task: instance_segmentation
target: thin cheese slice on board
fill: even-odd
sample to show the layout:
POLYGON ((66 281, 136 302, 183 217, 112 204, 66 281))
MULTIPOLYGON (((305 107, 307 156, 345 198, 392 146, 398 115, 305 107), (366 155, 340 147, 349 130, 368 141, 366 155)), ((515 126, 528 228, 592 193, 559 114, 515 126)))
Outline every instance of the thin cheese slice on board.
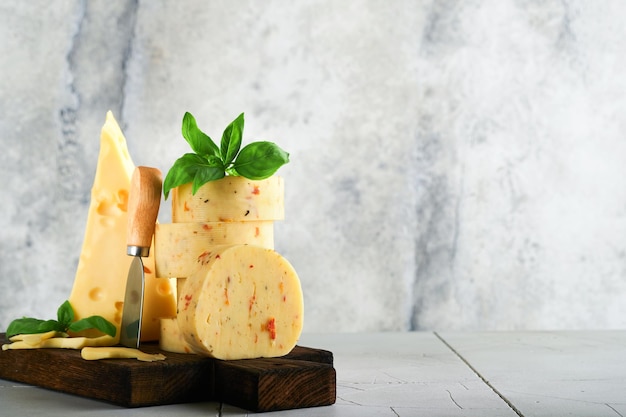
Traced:
MULTIPOLYGON (((117 327, 119 333, 127 276, 132 257, 126 254, 127 205, 130 187, 130 180, 135 167, 129 155, 125 138, 111 112, 108 112, 101 134, 100 149, 94 183, 91 192, 91 199, 82 249, 71 294, 69 300, 75 312, 76 320, 97 314, 103 316, 117 327)), ((144 308, 141 339, 145 341, 159 339, 161 317, 172 317, 176 315, 176 300, 175 289, 169 279, 156 279, 155 272, 154 250, 152 248, 150 257, 143 259, 145 274, 144 308)), ((93 337, 93 331, 84 333, 93 337)))
POLYGON ((249 222, 217 222, 157 224, 155 230, 156 277, 186 277, 197 270, 208 250, 216 245, 249 244, 264 247, 270 249, 274 249, 274 230, 272 221, 253 221, 249 222))
POLYGON ((274 250, 248 245, 232 245, 213 248, 200 269, 187 278, 179 294, 178 326, 187 344, 197 353, 221 359, 238 359, 282 356, 290 352, 296 344, 303 327, 303 299, 300 281, 297 274, 289 262, 274 250))
POLYGON ((192 196, 192 184, 190 183, 172 189, 172 223, 189 222, 221 222, 271 220, 284 220, 284 185, 282 177, 276 175, 264 180, 257 181, 238 176, 227 176, 219 180, 208 182, 197 190, 196 194, 192 196))

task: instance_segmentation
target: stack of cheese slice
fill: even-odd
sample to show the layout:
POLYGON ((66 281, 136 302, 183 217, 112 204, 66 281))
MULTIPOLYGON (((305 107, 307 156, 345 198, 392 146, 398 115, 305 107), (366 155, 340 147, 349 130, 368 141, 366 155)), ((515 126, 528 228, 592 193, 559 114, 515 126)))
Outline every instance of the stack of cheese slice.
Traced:
POLYGON ((273 222, 284 217, 284 187, 281 177, 276 176, 260 181, 231 176, 205 184, 193 196, 190 183, 174 189, 172 195, 172 224, 158 224, 155 233, 156 271, 158 277, 176 277, 178 282, 178 318, 161 320, 160 348, 167 351, 202 354, 222 359, 235 359, 283 356, 295 346, 301 332, 303 323, 303 298, 299 278, 290 263, 274 250, 273 222))
MULTIPOLYGON (((135 167, 129 155, 125 138, 111 112, 108 112, 101 132, 100 149, 95 178, 91 192, 91 199, 83 244, 72 291, 69 300, 78 319, 94 315, 102 316, 114 324, 119 332, 127 279, 129 268, 132 258, 126 254, 126 241, 128 217, 127 208, 131 177, 135 167)), ((149 257, 144 258, 145 282, 143 315, 141 335, 141 341, 155 341, 159 339, 160 329, 160 318, 176 316, 175 288, 168 279, 156 279, 154 249, 152 247, 149 257)))

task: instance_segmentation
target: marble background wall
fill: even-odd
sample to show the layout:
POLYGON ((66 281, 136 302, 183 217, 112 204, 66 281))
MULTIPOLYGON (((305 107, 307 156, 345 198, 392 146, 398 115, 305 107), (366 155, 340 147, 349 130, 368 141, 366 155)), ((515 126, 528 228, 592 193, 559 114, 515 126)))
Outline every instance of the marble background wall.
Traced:
MULTIPOLYGON (((81 245, 105 112, 111 109, 124 129, 134 163, 167 169, 188 148, 179 130, 184 111, 194 113, 204 131, 219 138, 224 127, 242 111, 247 115, 244 141, 273 140, 291 153, 291 163, 279 171, 286 181, 286 219, 276 226, 276 247, 299 271, 305 294, 306 332, 436 329, 567 329, 624 328, 626 322, 626 3, 616 0, 485 0, 209 1, 57 1, 0 2, 0 329, 22 314, 52 319, 57 306, 69 296, 81 245)), ((169 222, 166 203, 160 221, 169 222)))

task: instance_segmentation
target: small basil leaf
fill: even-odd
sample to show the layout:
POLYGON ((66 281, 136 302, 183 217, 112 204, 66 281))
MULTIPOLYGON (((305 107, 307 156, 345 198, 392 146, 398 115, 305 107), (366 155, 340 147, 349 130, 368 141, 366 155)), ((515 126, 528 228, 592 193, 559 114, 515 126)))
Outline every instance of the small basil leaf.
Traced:
POLYGON ((9 325, 6 331, 7 338, 20 334, 34 334, 43 333, 54 330, 59 331, 63 330, 57 321, 53 320, 43 320, 25 317, 24 318, 13 320, 9 325))
POLYGON ((253 180, 261 180, 269 177, 275 173, 281 166, 289 162, 289 154, 283 150, 277 145, 271 142, 260 141, 252 143, 242 148, 232 166, 240 175, 253 180))
POLYGON ((192 195, 195 195, 198 189, 202 186, 208 182, 220 179, 225 176, 225 171, 223 167, 219 166, 207 166, 200 167, 195 173, 192 186, 192 195))
POLYGON ((225 166, 227 166, 233 161, 241 146, 244 126, 244 113, 242 113, 232 122, 227 127, 222 134, 220 153, 221 151, 221 158, 225 166))
POLYGON ((197 125, 195 118, 191 113, 186 112, 183 118, 182 129, 182 134, 194 152, 203 157, 214 156, 220 157, 220 150, 210 137, 200 130, 197 125))
POLYGON ((197 170, 203 165, 207 164, 208 160, 196 154, 188 153, 177 159, 168 172, 163 183, 164 198, 167 199, 171 189, 193 181, 197 170))
POLYGON ((57 310, 57 320, 61 326, 66 327, 72 323, 74 319, 74 312, 72 306, 67 299, 57 310))
POLYGON ((78 332, 90 329, 95 329, 100 331, 112 337, 116 336, 116 327, 111 323, 102 317, 100 316, 91 316, 86 318, 79 320, 70 324, 67 330, 74 332, 78 332))
POLYGON ((62 325, 62 324, 55 320, 45 320, 44 322, 40 324, 39 328, 37 333, 42 333, 54 330, 58 332, 64 332, 66 328, 66 326, 62 325))

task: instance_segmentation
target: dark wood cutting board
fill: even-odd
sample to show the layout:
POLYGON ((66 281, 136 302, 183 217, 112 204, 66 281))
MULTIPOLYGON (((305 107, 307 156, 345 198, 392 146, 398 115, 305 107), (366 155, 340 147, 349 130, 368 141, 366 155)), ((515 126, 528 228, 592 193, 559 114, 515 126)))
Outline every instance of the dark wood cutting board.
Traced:
MULTIPOLYGON (((330 351, 297 346, 287 355, 280 358, 225 361, 194 355, 181 354, 159 351, 158 344, 141 344, 140 350, 151 353, 162 353, 168 358, 164 361, 142 362, 132 359, 116 359, 93 361, 82 360, 79 350, 57 349, 10 350, 0 352, 0 378, 29 384, 58 391, 104 401, 127 407, 138 407, 204 401, 219 401, 256 412, 270 411, 330 405, 336 402, 336 373, 333 367, 333 355, 330 351)), ((4 334, 0 333, 0 344, 8 343, 4 334)))

